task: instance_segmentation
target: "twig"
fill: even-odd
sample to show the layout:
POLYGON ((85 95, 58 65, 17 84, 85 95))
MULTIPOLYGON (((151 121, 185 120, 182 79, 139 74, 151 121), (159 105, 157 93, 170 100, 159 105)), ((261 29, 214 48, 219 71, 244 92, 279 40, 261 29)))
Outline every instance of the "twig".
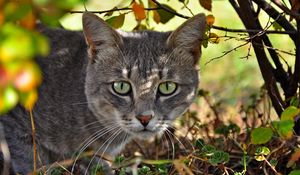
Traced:
POLYGON ((300 14, 298 13, 296 13, 287 8, 287 7, 278 0, 270 0, 275 4, 282 10, 287 14, 294 18, 298 19, 299 21, 300 19, 300 14))
MULTIPOLYGON (((226 27, 222 27, 213 25, 211 28, 222 31, 230 32, 235 33, 260 33, 263 31, 259 30, 239 29, 231 29, 226 27)), ((154 10, 158 10, 162 9, 177 16, 185 19, 189 19, 191 17, 183 15, 176 12, 163 6, 161 4, 156 1, 155 2, 159 7, 153 8, 146 8, 144 9, 150 11, 154 10)), ((109 12, 119 11, 123 11, 132 10, 132 8, 128 8, 130 7, 126 8, 114 8, 109 10, 97 11, 88 11, 91 13, 101 14, 109 12)), ((280 34, 295 35, 296 33, 296 31, 285 31, 269 30, 265 30, 264 33, 269 34, 280 34)), ((67 11, 72 14, 77 13, 83 13, 86 11, 67 11)))
POLYGON ((186 16, 182 14, 178 13, 175 11, 165 7, 165 6, 162 5, 158 2, 156 0, 152 0, 152 2, 153 2, 159 7, 162 9, 163 9, 168 12, 180 17, 187 19, 191 18, 188 16, 186 16))
MULTIPOLYGON (((127 7, 125 8, 114 8, 109 10, 97 11, 89 11, 87 12, 101 14, 109 12, 120 11, 125 11, 132 10, 132 8, 127 7)), ((149 10, 147 11, 155 10, 159 10, 163 8, 144 8, 144 10, 149 10)), ((71 10, 73 11, 67 11, 72 14, 75 13, 83 13, 87 11, 75 11, 71 10)))
MULTIPOLYGON (((211 28, 218 30, 229 32, 238 33, 261 33, 262 31, 262 30, 246 29, 232 29, 224 27, 221 27, 213 25, 211 28)), ((298 32, 294 31, 284 31, 270 30, 267 30, 263 31, 264 33, 269 34, 283 34, 294 35, 298 32)))
POLYGON ((34 119, 32 111, 32 109, 29 110, 29 111, 31 123, 32 131, 32 135, 33 151, 33 174, 36 174, 37 172, 37 152, 36 139, 35 135, 36 137, 36 131, 35 126, 34 119))
POLYGON ((234 48, 229 50, 225 52, 223 52, 223 54, 219 56, 213 58, 206 62, 205 65, 206 65, 213 61, 223 57, 228 54, 232 52, 233 51, 235 51, 240 48, 250 43, 248 42, 250 41, 246 42, 238 46, 234 47, 234 48))

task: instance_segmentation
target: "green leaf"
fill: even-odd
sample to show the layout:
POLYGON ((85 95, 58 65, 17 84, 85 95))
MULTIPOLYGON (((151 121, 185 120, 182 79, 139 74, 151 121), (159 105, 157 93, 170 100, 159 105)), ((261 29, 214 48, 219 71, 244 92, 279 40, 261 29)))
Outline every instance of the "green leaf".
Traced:
POLYGON ((213 165, 216 166, 221 163, 225 163, 229 161, 229 154, 223 151, 216 151, 216 153, 215 151, 211 157, 210 157, 208 161, 213 165))
MULTIPOLYGON (((160 22, 164 24, 165 24, 171 19, 175 16, 174 14, 166 11, 167 10, 160 9, 156 11, 158 12, 160 17, 160 22)), ((177 12, 169 6, 165 4, 161 4, 164 8, 168 8, 169 9, 175 13, 177 12)))
POLYGON ((251 133, 251 143, 256 144, 262 144, 266 143, 272 138, 273 134, 273 132, 271 128, 259 127, 260 128, 255 128, 251 133))
POLYGON ((204 140, 202 139, 197 139, 195 143, 195 147, 198 149, 202 149, 205 144, 204 140))
POLYGON ((280 25, 276 22, 273 23, 273 28, 277 31, 281 31, 282 30, 282 26, 280 25))
POLYGON ((123 26, 125 18, 125 14, 120 14, 122 15, 112 17, 106 20, 107 23, 114 28, 119 28, 123 26))
POLYGON ((149 173, 151 169, 147 166, 143 165, 145 166, 142 166, 142 167, 138 169, 138 174, 145 174, 145 175, 149 173))
POLYGON ((290 106, 284 110, 281 115, 281 121, 286 120, 294 120, 295 115, 296 116, 300 113, 300 109, 299 109, 294 106, 290 106))
POLYGON ((272 122, 272 126, 276 129, 276 131, 279 135, 281 137, 287 139, 291 138, 293 134, 293 128, 295 124, 293 120, 285 120, 281 121, 276 121, 272 122))
POLYGON ((294 170, 287 175, 300 175, 300 170, 294 170))
POLYGON ((7 87, 2 94, 0 91, 0 114, 6 113, 6 112, 10 110, 17 104, 18 100, 18 95, 15 89, 11 87, 7 87))
POLYGON ((262 146, 263 147, 258 147, 255 152, 255 155, 266 155, 270 154, 270 151, 268 147, 262 146))
POLYGON ((210 145, 207 145, 203 146, 203 147, 201 151, 207 156, 211 156, 215 151, 216 153, 216 148, 214 146, 210 145))

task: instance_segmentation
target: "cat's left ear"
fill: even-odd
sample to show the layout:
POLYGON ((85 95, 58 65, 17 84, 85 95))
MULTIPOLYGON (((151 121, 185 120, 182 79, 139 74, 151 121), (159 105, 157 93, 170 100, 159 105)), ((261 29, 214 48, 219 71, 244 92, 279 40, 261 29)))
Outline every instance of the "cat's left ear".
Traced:
POLYGON ((182 49, 192 54, 194 59, 195 66, 198 62, 201 55, 201 43, 203 40, 206 27, 206 17, 205 15, 201 13, 202 14, 198 14, 193 17, 189 19, 180 26, 173 32, 170 35, 167 40, 167 46, 173 49, 178 49, 176 48, 182 49))
POLYGON ((112 28, 103 20, 94 14, 89 12, 84 12, 82 18, 84 36, 89 47, 89 50, 88 50, 90 58, 94 59, 93 58, 97 52, 97 50, 104 49, 106 49, 110 47, 114 47, 122 45, 123 43, 122 37, 112 28))

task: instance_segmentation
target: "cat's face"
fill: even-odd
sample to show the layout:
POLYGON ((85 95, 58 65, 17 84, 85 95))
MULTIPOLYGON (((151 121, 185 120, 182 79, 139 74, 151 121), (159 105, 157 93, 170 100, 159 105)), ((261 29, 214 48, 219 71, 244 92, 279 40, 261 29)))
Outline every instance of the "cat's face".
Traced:
POLYGON ((195 67, 200 56, 200 43, 203 38, 206 23, 204 15, 198 15, 189 20, 172 33, 163 33, 146 31, 137 33, 118 33, 111 28, 95 15, 86 12, 83 17, 83 22, 84 32, 89 48, 89 52, 90 62, 87 69, 86 86, 86 95, 89 103, 89 107, 98 119, 100 123, 110 126, 116 126, 135 137, 146 139, 154 135, 163 131, 174 119, 182 114, 194 100, 198 83, 198 73, 195 67))

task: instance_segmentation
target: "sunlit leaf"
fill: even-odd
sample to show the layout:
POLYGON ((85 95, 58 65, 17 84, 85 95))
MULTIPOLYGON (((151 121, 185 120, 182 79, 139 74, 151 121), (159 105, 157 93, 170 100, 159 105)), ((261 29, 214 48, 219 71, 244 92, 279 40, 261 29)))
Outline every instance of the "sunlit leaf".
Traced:
POLYGON ((0 113, 2 114, 10 110, 11 109, 17 104, 18 100, 18 95, 15 89, 14 88, 9 86, 10 87, 6 87, 1 93, 0 91, 0 113))
MULTIPOLYGON (((160 22, 164 24, 166 23, 175 16, 174 14, 166 11, 167 10, 160 9, 158 10, 157 11, 160 17, 160 22)), ((177 12, 169 6, 164 4, 160 4, 165 8, 168 8, 169 9, 175 13, 177 12)))
POLYGON ((212 26, 213 25, 215 21, 215 17, 212 15, 207 15, 206 18, 207 25, 212 26))
POLYGON ((153 17, 154 21, 158 24, 160 21, 160 16, 158 12, 157 11, 153 11, 153 17))
POLYGON ((282 26, 280 25, 275 21, 273 24, 273 28, 277 31, 281 31, 282 30, 282 26))
POLYGON ((273 134, 273 132, 271 128, 259 127, 260 128, 255 128, 251 133, 251 143, 256 144, 262 144, 266 143, 272 138, 273 134))
POLYGON ((295 124, 293 120, 284 120, 282 121, 276 121, 272 122, 272 126, 276 129, 276 131, 279 135, 281 137, 285 139, 288 139, 292 138, 293 134, 293 128, 295 124))
POLYGON ((218 44, 220 42, 220 38, 217 34, 213 33, 209 33, 209 41, 215 44, 218 44))
POLYGON ((205 9, 211 11, 212 7, 212 0, 199 0, 200 5, 205 9))
POLYGON ((125 18, 125 14, 120 14, 122 15, 112 17, 105 21, 108 23, 108 24, 114 28, 119 28, 123 26, 125 18))
POLYGON ((146 15, 144 7, 142 4, 137 4, 139 3, 134 2, 132 6, 132 9, 134 13, 135 17, 137 21, 140 21, 146 18, 146 15))
POLYGON ((26 108, 24 109, 30 110, 32 109, 38 98, 38 95, 37 90, 34 89, 28 92, 22 93, 20 95, 20 103, 26 108))
POLYGON ((36 64, 32 63, 27 63, 23 65, 22 66, 22 67, 16 75, 14 79, 14 84, 17 89, 22 92, 26 92, 31 91, 38 86, 41 82, 41 76, 39 68, 36 64))
POLYGON ((290 106, 284 110, 281 115, 281 120, 294 120, 295 115, 296 116, 300 113, 300 109, 299 109, 294 106, 290 106))
POLYGON ((270 151, 268 147, 262 146, 260 147, 258 147, 255 151, 255 155, 269 155, 270 153, 270 151))

